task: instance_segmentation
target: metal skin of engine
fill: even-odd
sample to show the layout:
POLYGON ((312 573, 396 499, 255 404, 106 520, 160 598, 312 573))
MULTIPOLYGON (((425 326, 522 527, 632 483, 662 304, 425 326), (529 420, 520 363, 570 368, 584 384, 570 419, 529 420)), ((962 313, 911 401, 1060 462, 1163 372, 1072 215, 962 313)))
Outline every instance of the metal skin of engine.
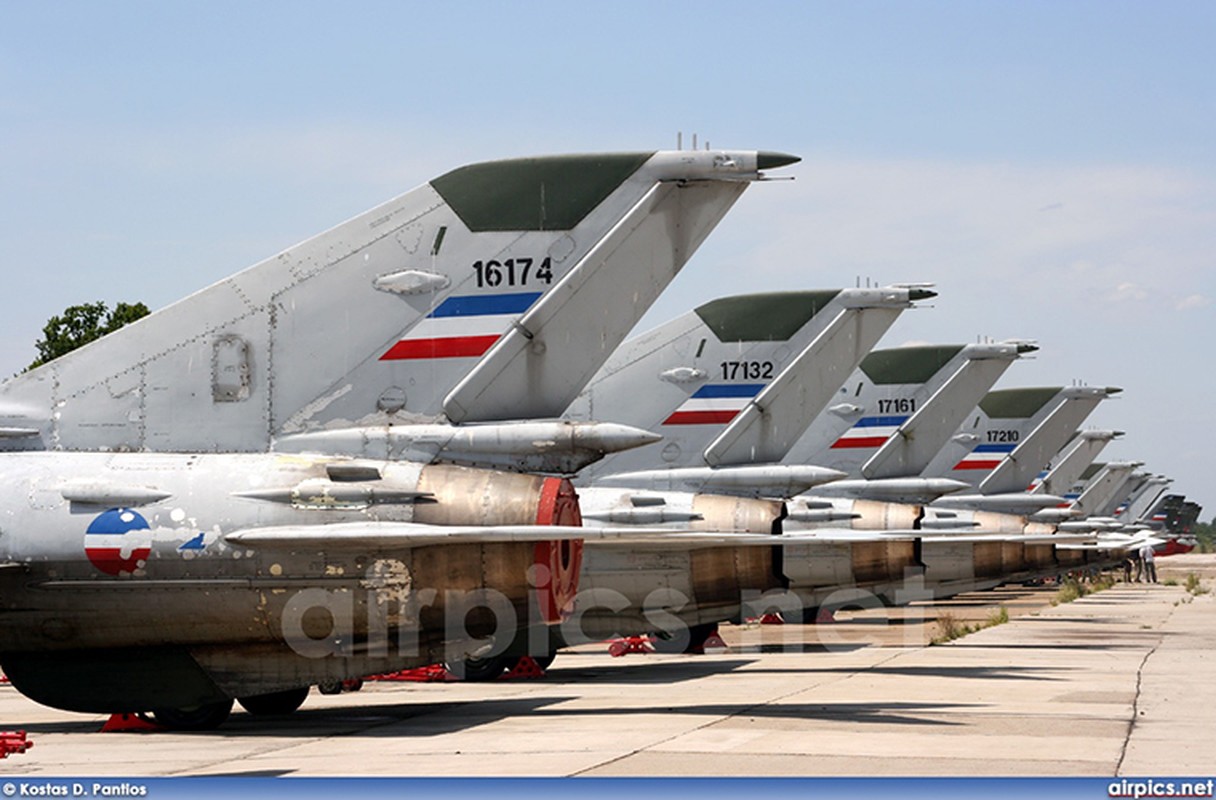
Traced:
POLYGON ((339 538, 316 548, 249 547, 224 538, 235 532, 302 524, 392 522, 450 525, 579 524, 577 501, 568 481, 455 466, 362 462, 316 455, 8 454, 0 465, 0 504, 7 510, 0 527, 0 598, 0 664, 17 689, 38 702, 67 710, 102 713, 191 708, 461 657, 503 631, 535 621, 556 622, 576 591, 580 541, 473 542, 377 550, 342 546, 339 538), (87 482, 64 482, 62 474, 97 476, 87 482), (28 514, 38 514, 37 528, 22 524, 28 514))
MULTIPOLYGON (((676 640, 688 637, 690 629, 778 610, 790 617, 813 618, 821 608, 837 608, 871 601, 888 606, 991 587, 1005 581, 1042 577, 1101 559, 1097 553, 1078 556, 1061 551, 1060 560, 1052 543, 1004 541, 951 541, 940 536, 893 536, 850 541, 837 529, 821 542, 779 544, 781 534, 798 527, 783 502, 675 492, 635 492, 605 488, 579 489, 583 513, 605 524, 623 521, 650 526, 739 533, 772 533, 773 547, 745 546, 688 550, 653 546, 624 548, 602 543, 589 544, 583 555, 580 589, 572 615, 558 627, 565 643, 573 644, 616 636, 658 633, 676 640), (653 511, 649 517, 637 516, 643 510, 653 511)), ((874 530, 912 530, 920 507, 851 500, 873 511, 874 530)))
MULTIPOLYGON (((744 592, 765 591, 781 587, 781 577, 773 562, 774 548, 760 546, 718 547, 692 550, 651 546, 646 547, 601 545, 585 549, 574 611, 559 629, 568 644, 659 631, 675 639, 687 635, 688 629, 701 625, 740 618, 744 592)), ((719 495, 672 492, 645 492, 646 497, 658 502, 655 516, 645 521, 647 526, 681 528, 686 530, 778 535, 785 507, 782 502, 719 495)), ((595 519, 612 523, 611 507, 634 508, 630 496, 639 494, 634 490, 584 488, 579 490, 581 503, 596 510, 595 519)))

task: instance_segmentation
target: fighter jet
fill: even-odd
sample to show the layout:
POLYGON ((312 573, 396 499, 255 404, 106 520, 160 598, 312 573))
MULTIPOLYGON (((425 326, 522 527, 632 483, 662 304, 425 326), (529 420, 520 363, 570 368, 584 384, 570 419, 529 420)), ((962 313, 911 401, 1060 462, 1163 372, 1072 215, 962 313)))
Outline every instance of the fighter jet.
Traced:
MULTIPOLYGON (((450 435, 421 460, 396 458, 409 445, 393 438, 393 422, 415 386, 399 381, 392 364, 439 352, 483 353, 498 370, 512 364, 548 393, 568 391, 557 377, 529 372, 530 356, 546 350, 537 333, 556 308, 604 289, 603 270, 647 255, 657 271, 674 272, 760 171, 797 160, 780 154, 722 151, 553 157, 466 166, 0 387, 0 445, 0 509, 0 665, 17 688, 38 702, 87 713, 145 711, 174 728, 206 728, 222 723, 236 697, 255 714, 291 711, 314 684, 432 662, 477 645, 492 631, 533 619, 559 621, 576 590, 580 539, 614 534, 580 527, 577 500, 568 481, 433 462, 454 438, 450 435), (422 340, 408 338, 415 325, 506 305, 523 314, 506 334, 446 337, 437 327, 422 340), (352 370, 362 375, 358 387, 345 381, 352 370)), ((587 445, 575 435, 487 426, 457 441, 467 451, 529 453, 587 445)), ((452 420, 478 418, 482 394, 476 379, 444 400, 452 420)), ((592 449, 635 431, 591 429, 592 449)), ((586 325, 592 338, 618 323, 607 310, 586 325)))

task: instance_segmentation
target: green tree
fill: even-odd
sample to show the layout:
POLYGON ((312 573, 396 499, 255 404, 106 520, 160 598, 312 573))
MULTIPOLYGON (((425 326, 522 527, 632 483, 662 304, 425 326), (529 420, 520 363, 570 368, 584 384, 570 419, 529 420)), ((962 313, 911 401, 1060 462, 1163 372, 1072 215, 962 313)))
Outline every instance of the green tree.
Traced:
POLYGON ((1213 552, 1216 548, 1216 518, 1209 523, 1204 523, 1200 522, 1195 524, 1193 531, 1199 543, 1199 548, 1201 552, 1213 552))
POLYGON ((132 304, 119 302, 111 312, 103 301, 67 307, 61 315, 53 316, 43 328, 43 337, 34 343, 39 357, 26 369, 33 369, 92 341, 150 313, 146 305, 141 302, 132 304))

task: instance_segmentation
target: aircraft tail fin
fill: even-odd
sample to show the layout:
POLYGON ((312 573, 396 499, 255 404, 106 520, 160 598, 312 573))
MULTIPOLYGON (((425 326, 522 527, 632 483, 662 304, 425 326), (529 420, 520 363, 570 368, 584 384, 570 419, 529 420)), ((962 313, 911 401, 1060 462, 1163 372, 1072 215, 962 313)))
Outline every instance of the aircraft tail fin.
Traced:
MULTIPOLYGON (((277 436, 401 420, 426 394, 426 387, 444 385, 402 365, 437 362, 454 352, 477 358, 496 341, 512 318, 559 284, 646 195, 675 184, 729 185, 729 195, 760 176, 760 170, 797 160, 780 154, 699 151, 574 155, 486 162, 461 167, 41 367, 0 384, 0 428, 21 433, 0 437, 0 449, 169 450, 184 452, 265 452, 277 436), (461 323, 487 309, 498 314, 488 329, 434 333, 422 344, 406 335, 424 319, 461 323)), ((687 221, 675 212, 673 225, 687 221)))
POLYGON ((704 451, 704 462, 715 467, 736 464, 773 463, 781 461, 795 442, 835 395, 843 383, 913 300, 937 296, 934 292, 892 287, 886 289, 844 290, 838 298, 842 308, 818 336, 792 360, 785 369, 752 399, 704 451))
POLYGON ((552 291, 520 317, 443 401, 444 413, 454 422, 557 417, 561 415, 747 187, 743 182, 708 181, 683 184, 657 183, 552 291))
POLYGON ((973 344, 962 349, 966 360, 895 432, 861 467, 861 475, 868 479, 900 478, 918 475, 925 469, 968 414, 1014 360, 1024 353, 1038 350, 1033 345, 1015 343, 973 344))
POLYGON ((1063 390, 1064 398, 1030 434, 1019 442, 1016 446, 978 486, 981 494, 999 494, 1023 491, 1043 467, 1066 442, 1071 433, 1077 429, 1103 399, 1121 390, 1111 387, 1072 386, 1063 390))

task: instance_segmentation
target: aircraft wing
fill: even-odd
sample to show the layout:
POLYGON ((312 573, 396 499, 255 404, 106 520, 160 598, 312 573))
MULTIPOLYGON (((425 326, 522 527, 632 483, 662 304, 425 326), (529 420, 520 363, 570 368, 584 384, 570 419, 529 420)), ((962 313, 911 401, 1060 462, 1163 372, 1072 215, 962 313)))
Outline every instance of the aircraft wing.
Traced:
POLYGON ((230 544, 251 548, 318 551, 359 550, 388 551, 447 544, 479 544, 581 540, 592 546, 624 546, 646 548, 696 549, 729 546, 774 546, 837 542, 869 542, 917 539, 960 542, 975 541, 1002 541, 1034 543, 1069 543, 1093 540, 1093 536, 969 534, 926 536, 924 531, 912 530, 863 531, 847 529, 822 529, 781 534, 693 531, 625 526, 591 527, 538 525, 476 526, 455 526, 394 522, 370 522, 252 528, 230 533, 223 537, 230 544))
POLYGON ((684 531, 658 528, 553 526, 548 525, 454 526, 393 522, 369 522, 297 526, 280 526, 245 529, 227 534, 224 539, 231 544, 253 548, 340 550, 393 550, 445 544, 479 544, 513 542, 537 542, 581 539, 589 543, 608 543, 635 546, 654 545, 684 547, 710 547, 726 545, 772 545, 786 543, 784 539, 768 534, 741 534, 725 532, 684 531))

